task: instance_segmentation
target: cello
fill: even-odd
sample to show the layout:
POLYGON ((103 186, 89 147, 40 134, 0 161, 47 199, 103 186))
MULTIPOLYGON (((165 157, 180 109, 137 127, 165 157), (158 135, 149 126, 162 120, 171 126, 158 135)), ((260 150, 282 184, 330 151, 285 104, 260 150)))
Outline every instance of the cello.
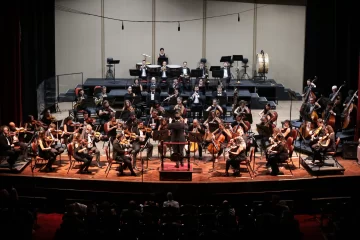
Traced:
POLYGON ((218 153, 221 149, 221 144, 225 141, 225 137, 222 133, 223 131, 221 127, 219 127, 215 132, 214 130, 213 136, 211 142, 208 147, 208 151, 213 154, 213 155, 218 153), (216 133, 217 132, 219 133, 216 133))
POLYGON ((351 120, 350 117, 350 115, 353 109, 357 107, 353 104, 353 100, 356 96, 358 91, 358 89, 353 95, 349 102, 346 105, 343 111, 341 116, 343 120, 342 129, 346 129, 349 125, 351 120))

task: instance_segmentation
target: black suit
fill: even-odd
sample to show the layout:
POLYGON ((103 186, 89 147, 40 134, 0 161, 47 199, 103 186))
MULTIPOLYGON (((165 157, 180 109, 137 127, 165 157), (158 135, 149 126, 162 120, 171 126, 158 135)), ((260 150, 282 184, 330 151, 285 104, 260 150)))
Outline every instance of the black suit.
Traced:
POLYGON ((152 106, 155 102, 156 101, 160 101, 160 94, 157 92, 156 92, 153 94, 154 96, 153 100, 154 99, 153 101, 152 98, 151 100, 152 94, 153 93, 149 92, 146 97, 147 105, 148 107, 152 106))
MULTIPOLYGON (((225 103, 226 101, 227 103, 227 93, 222 91, 219 96, 219 93, 216 91, 214 91, 212 95, 213 99, 225 98, 226 99, 225 103)), ((226 104, 221 104, 223 105, 220 105, 223 111, 223 117, 227 116, 226 115, 226 104)), ((220 101, 219 102, 220 104, 220 101)))
POLYGON ((148 70, 148 69, 145 65, 145 76, 141 76, 143 75, 143 69, 140 68, 143 66, 140 66, 139 73, 139 78, 144 79, 142 80, 147 80, 148 70))
MULTIPOLYGON (((140 151, 141 144, 142 145, 144 145, 147 150, 147 157, 149 160, 152 156, 153 149, 153 145, 148 141, 149 136, 146 135, 146 133, 143 134, 146 136, 143 142, 141 139, 138 139, 133 142, 133 153, 132 151, 133 157, 133 166, 136 167, 136 156, 140 151)), ((139 136, 140 136, 140 131, 137 126, 132 129, 132 132, 139 136)))
POLYGON ((187 75, 187 77, 183 76, 185 77, 181 77, 182 84, 182 88, 186 88, 184 89, 189 90, 191 85, 190 78, 190 73, 191 73, 189 68, 187 66, 186 68, 182 67, 181 68, 181 75, 184 75, 183 70, 186 69, 187 75))
MULTIPOLYGON (((197 132, 204 136, 205 132, 205 130, 200 124, 198 128, 196 131, 197 132)), ((198 143, 199 157, 202 158, 202 144, 200 143, 198 143)), ((194 126, 192 125, 190 126, 188 131, 190 132, 194 132, 194 126)))
MULTIPOLYGON (((172 130, 171 135, 171 141, 174 142, 184 142, 186 141, 184 133, 184 131, 188 129, 188 126, 185 124, 175 120, 170 124, 168 125, 168 129, 171 130, 172 130)), ((173 151, 175 153, 180 153, 181 157, 180 161, 182 165, 183 159, 183 153, 184 145, 176 144, 177 145, 172 145, 173 151)))
POLYGON ((201 69, 200 67, 196 68, 199 70, 200 68, 202 71, 202 76, 199 78, 208 78, 208 69, 205 67, 201 69))
POLYGON ((203 117, 202 116, 203 107, 203 103, 204 95, 199 90, 198 95, 199 96, 198 98, 199 102, 197 103, 195 103, 196 97, 194 94, 196 93, 194 91, 189 98, 191 101, 191 114, 195 114, 193 113, 198 112, 199 114, 199 118, 203 117))
POLYGON ((226 83, 226 87, 228 87, 229 84, 231 79, 231 72, 229 67, 225 67, 227 68, 222 68, 222 73, 223 79, 224 79, 226 83), (227 72, 227 77, 224 76, 225 72, 227 72))
POLYGON ((131 163, 131 157, 125 155, 125 148, 126 148, 130 147, 122 144, 121 145, 118 139, 115 139, 113 143, 113 159, 118 162, 122 162, 124 166, 119 168, 119 172, 122 174, 123 173, 123 169, 129 168, 130 172, 133 174, 135 174, 131 163))
POLYGON ((0 133, 0 156, 7 156, 10 158, 7 160, 10 168, 11 169, 18 158, 20 153, 20 151, 16 151, 12 149, 11 145, 12 143, 12 139, 11 137, 7 137, 2 133, 0 133), (9 140, 9 145, 8 143, 9 140))

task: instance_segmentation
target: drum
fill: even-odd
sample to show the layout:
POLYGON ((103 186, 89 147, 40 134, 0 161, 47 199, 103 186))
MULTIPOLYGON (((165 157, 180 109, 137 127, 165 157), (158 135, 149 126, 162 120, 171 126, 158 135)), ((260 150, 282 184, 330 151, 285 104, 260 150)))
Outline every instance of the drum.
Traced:
MULTIPOLYGON (((142 62, 140 62, 136 64, 136 69, 140 70, 141 65, 142 67, 142 62)), ((145 64, 148 66, 151 64, 148 62, 145 64)))
POLYGON ((161 67, 160 65, 147 65, 149 72, 159 72, 161 67))

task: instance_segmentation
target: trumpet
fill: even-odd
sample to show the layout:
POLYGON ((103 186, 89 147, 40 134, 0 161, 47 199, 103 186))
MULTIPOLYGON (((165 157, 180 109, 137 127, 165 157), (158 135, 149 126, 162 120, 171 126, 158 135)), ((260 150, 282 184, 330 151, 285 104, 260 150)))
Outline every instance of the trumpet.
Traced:
POLYGON ((162 66, 161 69, 162 71, 166 71, 166 66, 162 66))

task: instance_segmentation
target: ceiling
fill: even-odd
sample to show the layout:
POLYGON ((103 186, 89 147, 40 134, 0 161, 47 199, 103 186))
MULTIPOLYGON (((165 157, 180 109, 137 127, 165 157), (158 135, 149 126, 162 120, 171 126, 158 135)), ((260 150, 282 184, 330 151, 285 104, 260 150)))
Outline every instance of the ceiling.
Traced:
POLYGON ((210 0, 212 1, 237 2, 253 3, 264 4, 270 4, 287 5, 293 5, 306 6, 307 0, 210 0))

